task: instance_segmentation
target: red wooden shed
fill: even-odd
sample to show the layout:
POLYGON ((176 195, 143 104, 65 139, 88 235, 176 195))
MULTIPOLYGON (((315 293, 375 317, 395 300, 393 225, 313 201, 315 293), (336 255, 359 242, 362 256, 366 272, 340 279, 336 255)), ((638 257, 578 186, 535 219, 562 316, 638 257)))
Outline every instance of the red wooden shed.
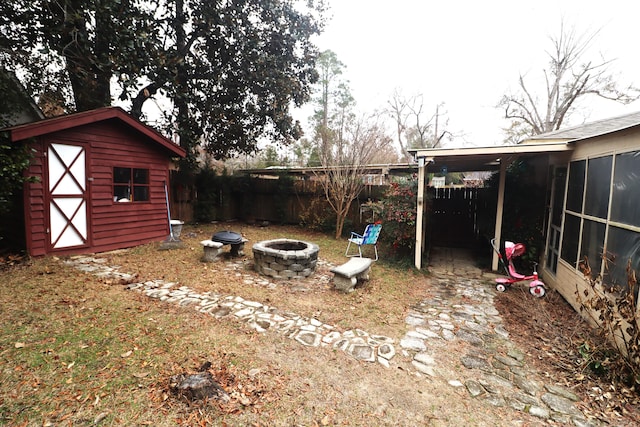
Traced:
POLYGON ((34 149, 34 156, 26 173, 37 181, 25 184, 24 199, 26 246, 30 255, 91 253, 130 247, 166 238, 170 234, 166 190, 169 185, 169 168, 173 158, 185 156, 185 151, 153 129, 136 120, 116 106, 67 115, 8 128, 12 142, 29 144, 34 149))

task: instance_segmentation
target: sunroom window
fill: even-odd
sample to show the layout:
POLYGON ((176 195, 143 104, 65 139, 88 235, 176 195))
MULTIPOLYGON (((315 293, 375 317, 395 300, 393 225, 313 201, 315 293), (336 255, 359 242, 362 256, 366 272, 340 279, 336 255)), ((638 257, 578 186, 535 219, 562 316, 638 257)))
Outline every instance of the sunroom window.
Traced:
POLYGON ((640 227, 640 151, 616 154, 614 179, 612 189, 611 221, 619 222, 628 225, 640 227))
POLYGON ((587 259, 593 277, 602 275, 606 284, 627 287, 629 268, 637 272, 640 267, 640 151, 636 151, 570 162, 569 178, 563 229, 561 258, 576 268, 587 259))

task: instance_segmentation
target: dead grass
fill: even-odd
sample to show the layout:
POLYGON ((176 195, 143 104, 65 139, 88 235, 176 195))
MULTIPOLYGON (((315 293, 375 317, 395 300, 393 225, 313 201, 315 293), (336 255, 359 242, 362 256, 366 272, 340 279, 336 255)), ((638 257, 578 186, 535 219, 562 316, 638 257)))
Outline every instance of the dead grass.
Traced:
MULTIPOLYGON (((487 426, 537 423, 528 415, 489 406, 468 396, 465 390, 449 387, 447 375, 427 379, 398 368, 386 369, 379 365, 361 362, 327 348, 306 348, 291 340, 273 333, 260 334, 233 320, 218 320, 189 309, 159 302, 66 266, 54 258, 41 258, 5 271, 0 292, 0 425, 17 426, 89 425, 218 426, 304 426, 325 425, 370 426, 462 425, 487 426), (211 372, 231 395, 231 403, 223 405, 214 402, 186 403, 168 394, 169 376, 196 370, 205 360, 212 363, 211 372)), ((371 282, 356 292, 345 296, 325 286, 302 291, 294 283, 280 282, 275 289, 244 284, 242 277, 223 271, 225 263, 205 264, 200 261, 202 250, 198 242, 218 230, 217 226, 186 228, 183 233, 184 249, 159 252, 157 243, 106 255, 111 265, 120 265, 122 271, 138 274, 140 280, 165 278, 199 290, 240 296, 350 329, 357 328, 399 339, 407 331, 403 321, 408 306, 429 294, 428 277, 381 263, 375 264, 371 282)), ((249 240, 247 255, 251 259, 250 242, 279 237, 294 237, 320 244, 322 258, 335 262, 342 262, 345 243, 323 235, 289 227, 254 228, 233 224, 230 229, 243 232, 249 240)), ((462 369, 453 357, 450 367, 440 366, 439 371, 462 369)))
MULTIPOLYGON (((339 265, 345 261, 344 252, 346 245, 344 240, 337 241, 328 235, 307 231, 298 227, 254 227, 234 223, 230 224, 186 227, 181 237, 185 248, 168 251, 157 251, 158 245, 147 245, 128 251, 107 256, 110 263, 122 266, 123 271, 136 272, 141 280, 159 278, 179 282, 199 291, 211 291, 221 294, 236 295, 292 311, 307 317, 317 316, 327 323, 348 328, 359 328, 393 336, 397 336, 404 331, 404 315, 407 308, 426 292, 426 279, 424 275, 409 269, 401 270, 385 264, 383 259, 374 267, 371 280, 358 292, 342 296, 336 301, 336 293, 328 283, 316 280, 305 281, 305 286, 299 286, 300 281, 277 280, 277 288, 272 289, 262 286, 246 286, 241 275, 224 271, 225 263, 201 263, 202 248, 199 242, 210 237, 215 232, 227 228, 240 232, 249 240, 245 248, 247 262, 246 270, 241 273, 253 274, 253 255, 251 249, 253 243, 264 240, 285 237, 314 242, 320 246, 320 258, 339 265), (406 287, 406 283, 413 283, 417 286, 406 287)), ((320 265, 315 276, 323 275, 330 277, 329 267, 320 265)))

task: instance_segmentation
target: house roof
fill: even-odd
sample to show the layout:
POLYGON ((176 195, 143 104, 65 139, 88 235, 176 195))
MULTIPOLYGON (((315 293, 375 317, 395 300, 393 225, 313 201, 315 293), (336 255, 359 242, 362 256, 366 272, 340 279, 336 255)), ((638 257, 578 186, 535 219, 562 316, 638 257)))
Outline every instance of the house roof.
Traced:
POLYGON ((0 121, 3 121, 5 126, 10 125, 14 126, 26 123, 32 121, 46 118, 42 111, 34 101, 27 93, 24 87, 17 78, 14 73, 0 66, 0 79, 3 83, 3 89, 9 93, 4 96, 13 101, 8 106, 11 111, 7 111, 3 108, 0 112, 0 121), (15 103, 18 105, 13 105, 15 103))
POLYGON ((424 158, 437 167, 447 166, 448 172, 495 170, 499 167, 498 159, 508 158, 526 157, 555 152, 571 151, 575 142, 640 126, 640 112, 636 112, 607 119, 600 120, 569 128, 534 136, 517 145, 450 149, 419 149, 409 150, 418 158, 424 158))
POLYGON ((640 112, 637 112, 600 120, 568 128, 542 134, 534 136, 524 141, 524 143, 542 140, 548 141, 552 140, 561 141, 574 141, 591 138, 635 127, 640 125, 640 112))
POLYGON ((22 140, 76 127, 107 120, 117 120, 122 122, 138 132, 144 135, 174 155, 180 157, 185 157, 186 153, 184 149, 175 144, 154 129, 140 122, 132 117, 119 107, 105 107, 97 109, 81 112, 33 122, 4 129, 10 133, 13 142, 22 140))

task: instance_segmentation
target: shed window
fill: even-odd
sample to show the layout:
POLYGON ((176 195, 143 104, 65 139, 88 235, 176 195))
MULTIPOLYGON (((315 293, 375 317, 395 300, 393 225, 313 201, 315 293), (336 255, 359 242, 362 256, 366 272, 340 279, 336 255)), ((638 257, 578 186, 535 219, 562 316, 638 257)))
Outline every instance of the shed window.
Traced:
POLYGON ((133 168, 114 167, 113 172, 113 200, 119 202, 124 202, 128 201, 139 202, 149 201, 149 169, 133 168))

